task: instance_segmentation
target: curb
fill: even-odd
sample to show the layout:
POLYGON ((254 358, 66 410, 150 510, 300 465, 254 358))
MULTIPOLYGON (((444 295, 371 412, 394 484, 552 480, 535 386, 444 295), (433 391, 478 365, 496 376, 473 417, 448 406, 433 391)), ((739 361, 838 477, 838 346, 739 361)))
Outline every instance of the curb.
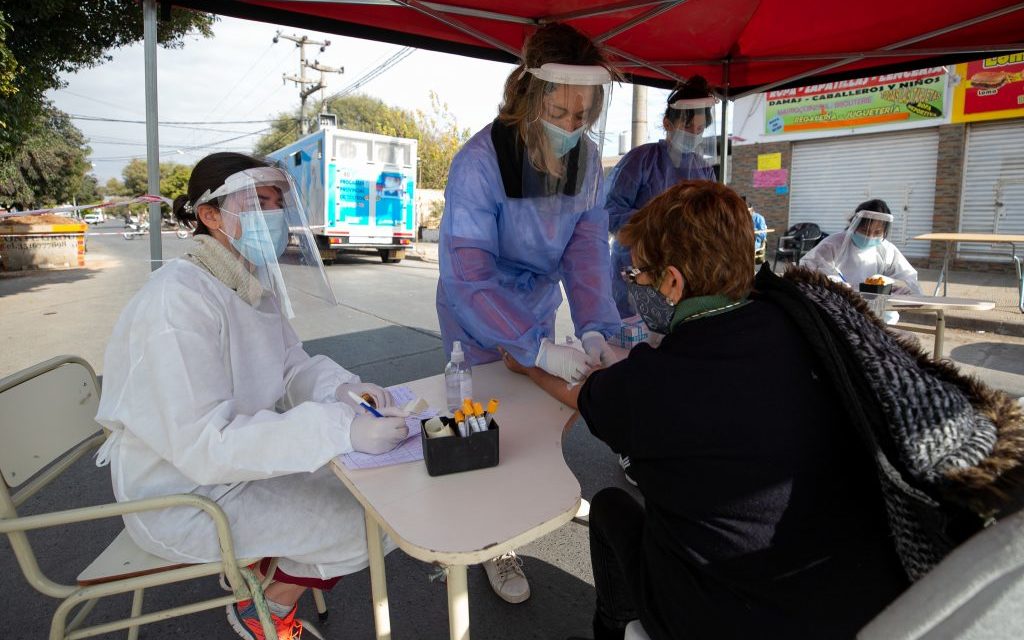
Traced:
MULTIPOLYGON (((948 311, 945 316, 945 324, 947 329, 956 329, 972 331, 983 331, 996 334, 1017 337, 1024 337, 1024 323, 1016 323, 953 315, 948 311)), ((900 316, 901 322, 905 321, 913 323, 934 326, 935 320, 935 315, 931 313, 925 313, 900 310, 900 316)))

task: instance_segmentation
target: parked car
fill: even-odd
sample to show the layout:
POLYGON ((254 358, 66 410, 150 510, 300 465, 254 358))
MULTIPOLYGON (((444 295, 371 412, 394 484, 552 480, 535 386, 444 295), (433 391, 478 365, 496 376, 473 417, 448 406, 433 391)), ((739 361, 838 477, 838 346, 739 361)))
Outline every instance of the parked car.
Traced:
POLYGON ((103 216, 99 213, 87 213, 82 216, 82 220, 88 224, 95 224, 99 223, 103 221, 103 216))

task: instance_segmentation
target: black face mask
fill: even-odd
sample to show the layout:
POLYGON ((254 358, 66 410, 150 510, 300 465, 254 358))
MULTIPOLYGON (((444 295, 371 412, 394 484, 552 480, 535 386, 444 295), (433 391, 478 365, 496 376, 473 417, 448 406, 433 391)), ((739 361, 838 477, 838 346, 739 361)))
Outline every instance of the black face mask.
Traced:
POLYGON ((630 281, 627 285, 628 294, 637 312, 651 331, 662 334, 668 334, 676 306, 670 302, 654 285, 641 285, 630 281))

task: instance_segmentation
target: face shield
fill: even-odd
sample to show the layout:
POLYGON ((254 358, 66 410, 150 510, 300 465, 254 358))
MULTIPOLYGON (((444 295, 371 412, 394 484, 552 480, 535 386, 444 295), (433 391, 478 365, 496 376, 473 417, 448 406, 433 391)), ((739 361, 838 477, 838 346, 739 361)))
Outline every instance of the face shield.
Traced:
POLYGON ((852 245, 856 250, 864 250, 878 247, 883 240, 887 238, 894 218, 891 214, 871 211, 857 211, 848 225, 845 242, 852 245))
POLYGON ((289 176, 279 169, 271 167, 258 167, 231 174, 215 192, 207 191, 194 205, 215 204, 221 212, 222 226, 218 231, 225 235, 245 266, 276 299, 283 313, 290 318, 312 306, 337 305, 336 300, 327 278, 317 247, 295 187, 289 176))
POLYGON ((528 125, 523 162, 523 196, 533 198, 550 198, 551 202, 540 205, 546 207, 571 208, 573 212, 590 208, 597 202, 597 177, 601 172, 601 161, 606 118, 611 98, 612 83, 610 74, 604 67, 572 65, 550 63, 524 71, 531 75, 528 92, 537 98, 538 114, 528 125))
POLYGON ((686 170, 691 174, 700 174, 715 164, 717 157, 718 137, 715 130, 713 119, 713 106, 719 102, 717 98, 710 96, 705 98, 687 99, 676 100, 669 105, 672 117, 668 121, 668 133, 667 142, 671 161, 674 167, 686 170))

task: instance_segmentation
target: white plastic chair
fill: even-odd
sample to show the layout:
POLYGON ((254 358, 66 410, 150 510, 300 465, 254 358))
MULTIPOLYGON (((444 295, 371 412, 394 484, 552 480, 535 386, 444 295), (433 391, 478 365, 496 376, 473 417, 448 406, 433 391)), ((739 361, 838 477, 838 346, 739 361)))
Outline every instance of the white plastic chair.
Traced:
POLYGON ((1019 511, 978 533, 951 553, 936 567, 912 586, 860 631, 858 638, 862 640, 909 640, 951 638, 963 640, 1001 640, 1011 638, 1024 638, 1024 511, 1019 511))
POLYGON ((633 620, 626 626, 624 640, 651 640, 639 620, 633 620))
POLYGON ((18 516, 17 508, 104 441, 105 435, 94 419, 100 395, 94 371, 84 360, 73 356, 60 356, 0 379, 0 530, 7 535, 25 579, 39 592, 62 600, 51 621, 50 640, 71 640, 127 629, 129 640, 137 639, 139 625, 221 607, 244 600, 254 599, 266 637, 276 637, 259 579, 247 567, 258 559, 236 559, 228 520, 219 505, 203 496, 184 494, 78 508, 36 515, 18 516), (200 509, 213 518, 223 561, 191 565, 169 563, 138 548, 124 530, 79 576, 75 586, 53 582, 41 571, 26 532, 143 511, 185 506, 200 509), (224 572, 233 594, 150 613, 142 614, 144 589, 216 574, 224 572), (101 597, 132 593, 131 617, 84 628, 80 627, 101 597))

